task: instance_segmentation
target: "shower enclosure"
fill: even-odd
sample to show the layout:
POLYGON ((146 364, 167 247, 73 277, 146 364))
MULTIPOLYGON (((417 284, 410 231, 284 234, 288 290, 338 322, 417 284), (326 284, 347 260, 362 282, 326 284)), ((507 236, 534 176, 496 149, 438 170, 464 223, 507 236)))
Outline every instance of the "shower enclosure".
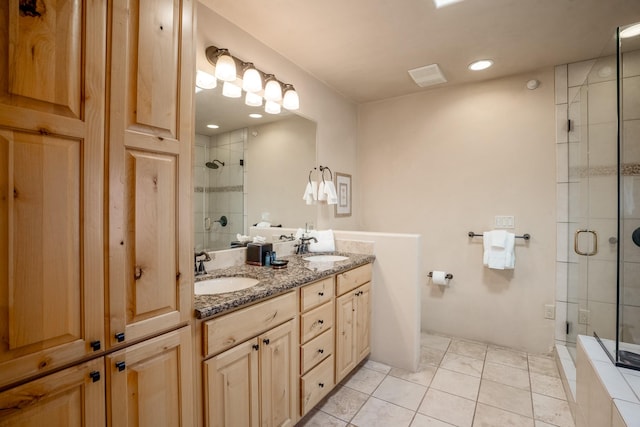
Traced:
POLYGON ((628 26, 619 29, 599 59, 576 64, 569 64, 569 97, 567 129, 569 166, 568 205, 569 232, 567 318, 566 343, 575 346, 577 334, 595 335, 616 364, 640 370, 640 35, 624 38, 628 26))

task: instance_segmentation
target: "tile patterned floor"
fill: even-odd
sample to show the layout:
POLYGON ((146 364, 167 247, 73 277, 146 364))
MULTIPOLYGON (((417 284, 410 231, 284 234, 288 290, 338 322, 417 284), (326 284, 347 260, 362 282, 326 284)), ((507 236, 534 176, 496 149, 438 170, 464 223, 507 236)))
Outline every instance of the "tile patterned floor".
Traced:
POLYGON ((490 345, 431 334, 422 333, 421 364, 418 372, 409 372, 372 361, 366 361, 300 422, 297 426, 314 427, 497 427, 509 426, 520 427, 574 427, 573 421, 554 359, 550 356, 536 355, 490 345))

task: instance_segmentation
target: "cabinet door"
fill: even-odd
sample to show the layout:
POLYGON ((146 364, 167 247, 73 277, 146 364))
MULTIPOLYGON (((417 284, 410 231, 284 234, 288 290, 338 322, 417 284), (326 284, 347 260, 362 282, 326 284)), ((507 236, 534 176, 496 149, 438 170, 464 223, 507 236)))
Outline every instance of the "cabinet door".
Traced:
POLYGON ((356 363, 358 363, 368 356, 370 351, 371 297, 371 283, 366 283, 356 290, 357 297, 356 326, 356 363))
POLYGON ((111 45, 109 99, 109 243, 109 344, 113 346, 169 329, 188 321, 192 315, 193 254, 191 221, 191 170, 193 67, 193 6, 190 0, 116 0, 109 2, 111 9, 111 45))
POLYGON ((336 360, 336 383, 342 380, 357 364, 355 351, 356 349, 356 296, 357 290, 352 290, 336 299, 336 350, 335 354, 336 360))
POLYGON ((259 362, 258 351, 259 347, 257 338, 238 345, 208 360, 203 363, 205 415, 205 425, 209 427, 240 426, 255 427, 259 426, 259 379, 258 366, 259 362))
POLYGON ((261 412, 262 426, 285 427, 294 425, 297 412, 296 408, 297 400, 297 371, 296 356, 297 340, 295 340, 296 333, 293 320, 286 323, 267 332, 259 337, 260 351, 261 399, 261 412))
POLYGON ((116 427, 153 427, 172 426, 192 427, 194 423, 194 405, 192 379, 191 327, 187 326, 118 351, 106 357, 110 404, 107 416, 108 425, 116 427))
POLYGON ((91 361, 83 363, 0 393, 0 427, 26 426, 68 427, 105 426, 104 358, 100 357, 91 361))
POLYGON ((90 356, 104 349, 104 234, 103 230, 104 170, 104 101, 106 18, 106 3, 102 1, 41 0, 37 1, 0 1, 0 387, 10 384, 90 356))

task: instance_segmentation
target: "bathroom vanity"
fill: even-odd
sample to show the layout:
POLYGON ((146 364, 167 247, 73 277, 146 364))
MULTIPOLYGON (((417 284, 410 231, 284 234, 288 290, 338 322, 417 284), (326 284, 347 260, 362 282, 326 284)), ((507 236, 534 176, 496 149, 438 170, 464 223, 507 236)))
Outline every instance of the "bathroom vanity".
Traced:
POLYGON ((292 426, 334 388, 370 351, 370 317, 371 263, 375 260, 372 255, 344 254, 349 258, 336 262, 308 262, 298 255, 288 257, 288 268, 279 270, 266 267, 240 266, 214 271, 213 277, 252 277, 259 280, 255 286, 235 292, 207 295, 195 295, 196 321, 195 329, 198 356, 196 381, 201 397, 199 401, 204 426, 244 425, 292 426))

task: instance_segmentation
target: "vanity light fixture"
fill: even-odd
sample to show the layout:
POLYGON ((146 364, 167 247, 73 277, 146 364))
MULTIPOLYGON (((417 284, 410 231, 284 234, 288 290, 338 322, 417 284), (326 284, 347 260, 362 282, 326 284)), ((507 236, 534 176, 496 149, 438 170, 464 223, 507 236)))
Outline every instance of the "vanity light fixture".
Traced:
POLYGON ((276 80, 274 75, 270 74, 265 76, 266 85, 265 83, 264 98, 268 101, 272 101, 276 102, 282 100, 282 88, 278 80, 276 80))
POLYGON ((247 63, 243 63, 244 71, 242 79, 243 80, 242 89, 247 92, 256 93, 262 91, 262 78, 258 70, 254 67, 253 63, 249 62, 247 63))
POLYGON ((282 103, 283 107, 288 110, 299 110, 299 97, 293 85, 289 84, 284 84, 284 93, 282 103))
POLYGON ((214 124, 210 124, 206 125, 207 128, 214 129, 218 129, 219 127, 218 125, 214 124))
POLYGON ((241 97, 242 93, 242 89, 238 86, 234 84, 227 81, 225 81, 223 85, 223 90, 222 92, 223 96, 231 98, 237 98, 241 97))
POLYGON ((262 106, 263 98, 259 95, 255 93, 251 92, 246 92, 245 100, 245 104, 249 106, 259 107, 262 106))
POLYGON ((493 65, 493 61, 489 59, 482 59, 484 60, 479 60, 472 63, 468 65, 469 70, 476 71, 484 70, 492 66, 493 65))
POLYGON ((262 114, 256 113, 253 113, 249 114, 249 117, 253 118, 258 119, 263 117, 262 114))
POLYGON ((197 70, 196 77, 196 86, 202 89, 206 89, 207 90, 216 88, 217 84, 217 80, 215 76, 200 70, 197 70))
POLYGON ((634 37, 640 35, 640 23, 636 23, 621 30, 619 34, 621 38, 629 38, 634 37))
POLYGON ((275 101, 271 101, 267 100, 265 104, 265 112, 271 114, 279 114, 281 111, 281 105, 275 101))
POLYGON ((210 47, 206 51, 206 55, 210 62, 215 65, 215 77, 220 80, 225 81, 235 81, 237 77, 236 66, 235 60, 229 53, 228 49, 221 49, 210 47))

